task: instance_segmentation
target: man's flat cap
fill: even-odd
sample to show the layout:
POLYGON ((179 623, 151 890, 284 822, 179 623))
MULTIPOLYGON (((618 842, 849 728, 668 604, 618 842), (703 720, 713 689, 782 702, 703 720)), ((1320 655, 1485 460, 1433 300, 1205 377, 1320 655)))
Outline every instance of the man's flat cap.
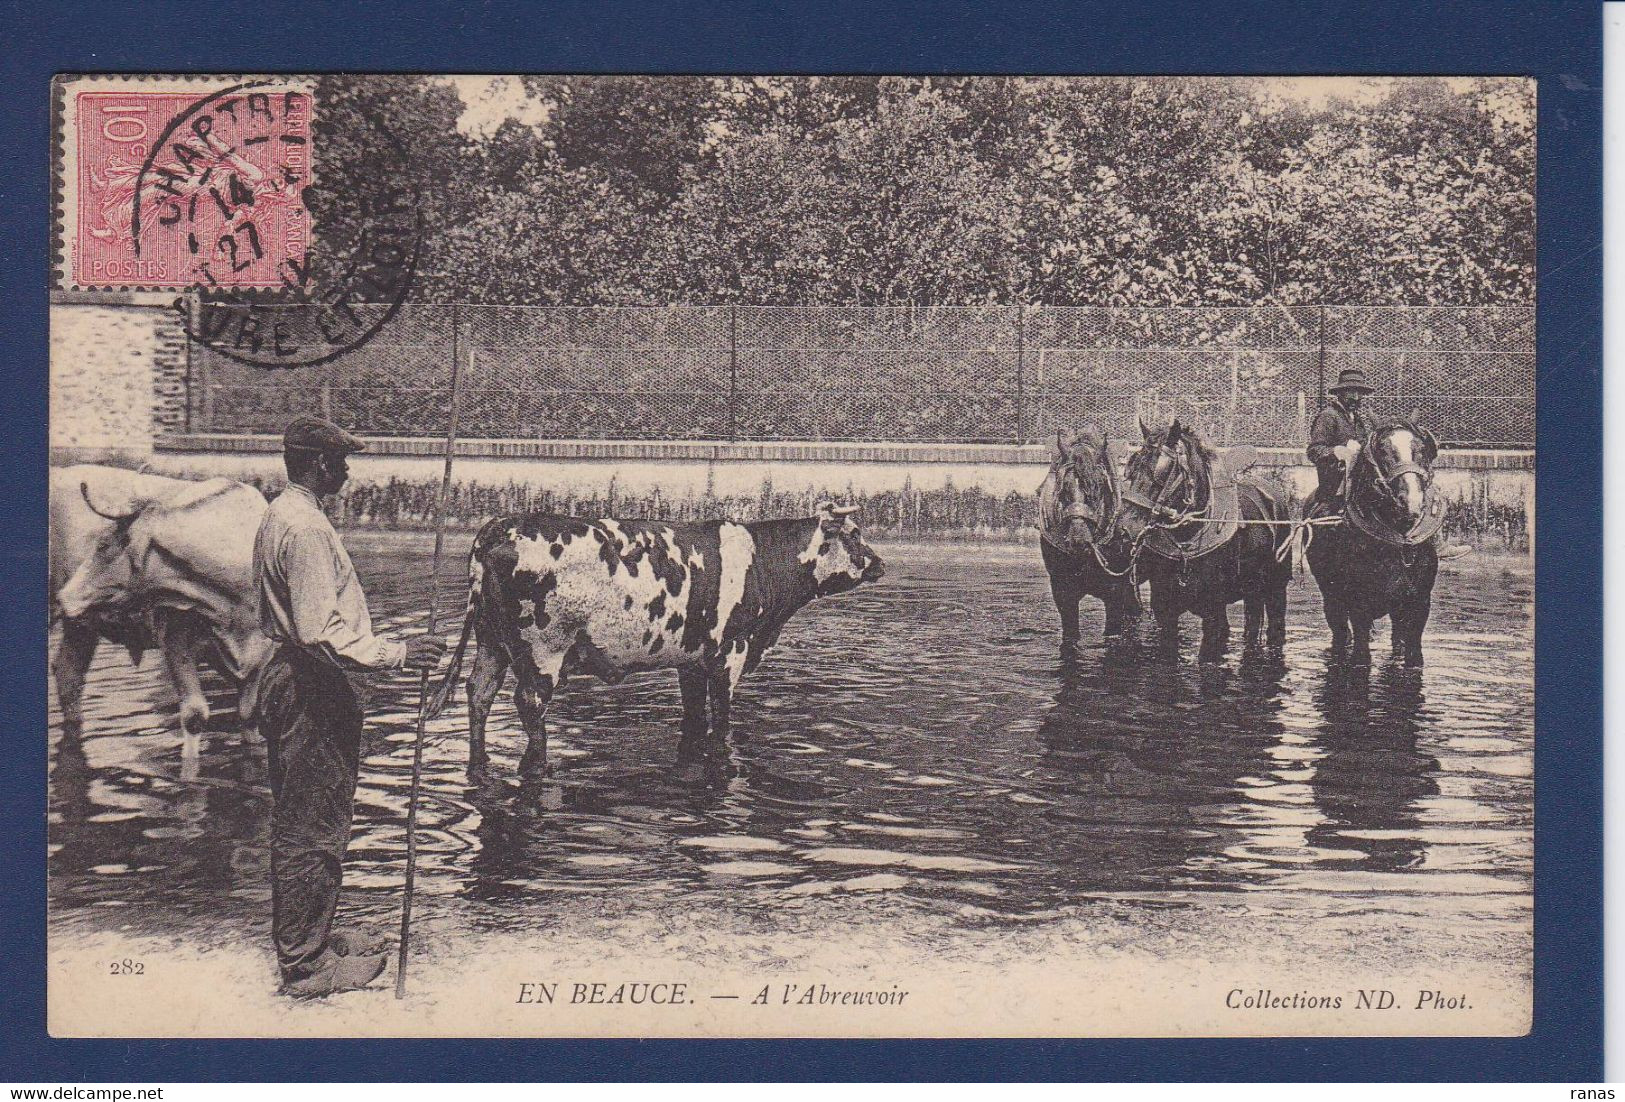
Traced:
POLYGON ((284 431, 283 442, 284 450, 299 450, 338 454, 349 454, 365 450, 365 445, 361 440, 332 422, 311 415, 302 415, 290 422, 284 431))

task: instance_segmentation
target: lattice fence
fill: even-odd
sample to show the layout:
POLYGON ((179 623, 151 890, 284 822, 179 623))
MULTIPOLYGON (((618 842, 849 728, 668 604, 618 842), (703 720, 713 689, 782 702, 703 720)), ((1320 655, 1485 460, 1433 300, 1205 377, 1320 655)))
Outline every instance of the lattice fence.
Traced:
POLYGON ((329 364, 292 372, 243 366, 195 342, 190 351, 189 427, 196 432, 276 432, 297 412, 318 412, 368 435, 438 436, 445 428, 452 358, 462 357, 467 372, 461 426, 467 437, 543 439, 845 440, 907 442, 1027 442, 1045 439, 1058 427, 1093 422, 1117 436, 1133 433, 1136 420, 1190 419, 1215 443, 1300 446, 1325 391, 1344 367, 1359 366, 1378 390, 1371 403, 1379 413, 1417 411, 1444 443, 1525 449, 1534 443, 1534 311, 1529 308, 1288 307, 1256 308, 936 307, 499 307, 464 305, 406 305, 373 341, 329 364))

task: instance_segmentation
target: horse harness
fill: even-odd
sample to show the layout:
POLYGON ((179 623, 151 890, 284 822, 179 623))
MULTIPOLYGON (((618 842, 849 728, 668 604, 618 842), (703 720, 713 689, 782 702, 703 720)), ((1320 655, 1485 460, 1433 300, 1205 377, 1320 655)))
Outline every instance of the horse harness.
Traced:
POLYGON ((1176 489, 1183 489, 1186 484, 1194 483, 1194 475, 1186 469, 1183 455, 1163 443, 1158 445, 1159 453, 1172 464, 1172 472, 1182 477, 1178 481, 1170 477, 1158 488, 1154 498, 1147 498, 1132 488, 1123 489, 1120 494, 1123 500, 1147 509, 1155 517, 1169 517, 1167 521, 1158 523, 1159 527, 1178 527, 1204 516, 1207 508, 1196 510, 1175 510, 1167 504, 1176 489))
POLYGON ((1159 442, 1159 453, 1172 464, 1172 470, 1150 498, 1132 488, 1124 491, 1125 500, 1148 510, 1153 518, 1136 542, 1136 556, 1142 546, 1151 553, 1179 564, 1177 579, 1182 586, 1189 582, 1193 561, 1224 547, 1235 535, 1241 524, 1251 523, 1242 519, 1241 494, 1244 485, 1231 474, 1221 459, 1207 472, 1207 500, 1198 506, 1194 501, 1181 508, 1169 504, 1186 489, 1200 489, 1202 480, 1187 465, 1188 456, 1159 442), (1178 538, 1172 533, 1188 525, 1199 525, 1196 535, 1185 539, 1178 538))
POLYGON ((1345 517, 1350 525, 1380 543, 1399 548, 1406 565, 1412 565, 1416 548, 1431 541, 1444 523, 1444 502, 1432 492, 1434 473, 1430 468, 1413 461, 1397 464, 1385 471, 1375 455, 1376 432, 1372 432, 1358 462, 1368 465, 1373 475, 1371 483, 1390 504, 1403 508, 1405 503, 1398 488, 1399 481, 1405 474, 1416 474, 1421 482, 1424 504, 1422 517, 1407 532, 1399 532, 1372 515, 1360 503, 1354 484, 1354 471, 1349 472, 1348 489, 1345 495, 1345 517))

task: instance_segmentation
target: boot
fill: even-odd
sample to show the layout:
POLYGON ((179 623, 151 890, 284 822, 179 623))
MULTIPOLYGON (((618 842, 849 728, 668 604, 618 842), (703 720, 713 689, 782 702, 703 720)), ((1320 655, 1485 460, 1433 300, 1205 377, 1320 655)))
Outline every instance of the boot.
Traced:
POLYGON ((345 991, 363 988, 379 977, 386 965, 386 957, 382 955, 368 956, 341 956, 335 953, 328 953, 316 972, 299 980, 283 983, 280 993, 295 998, 319 998, 345 991))

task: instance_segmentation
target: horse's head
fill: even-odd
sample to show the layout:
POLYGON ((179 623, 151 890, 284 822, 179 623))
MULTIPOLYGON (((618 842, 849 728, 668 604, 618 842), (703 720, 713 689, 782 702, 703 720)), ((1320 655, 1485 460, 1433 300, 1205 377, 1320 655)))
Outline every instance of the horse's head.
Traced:
POLYGON ((1044 531, 1052 544, 1063 547, 1108 543, 1116 533, 1119 505, 1114 454, 1109 439, 1092 425, 1076 432, 1058 432, 1051 467, 1040 490, 1040 506, 1044 531))
POLYGON ((1432 466, 1438 455, 1437 439, 1412 419, 1385 422, 1372 431, 1364 450, 1369 470, 1368 481, 1413 525, 1420 521, 1424 511, 1427 491, 1433 479, 1432 466))
POLYGON ((1143 442, 1130 459, 1126 470, 1123 494, 1123 529, 1131 538, 1138 538, 1146 528, 1154 526, 1178 527, 1180 518, 1196 512, 1205 506, 1208 465, 1211 455, 1191 428, 1181 424, 1177 418, 1167 428, 1153 429, 1140 422, 1143 442))

